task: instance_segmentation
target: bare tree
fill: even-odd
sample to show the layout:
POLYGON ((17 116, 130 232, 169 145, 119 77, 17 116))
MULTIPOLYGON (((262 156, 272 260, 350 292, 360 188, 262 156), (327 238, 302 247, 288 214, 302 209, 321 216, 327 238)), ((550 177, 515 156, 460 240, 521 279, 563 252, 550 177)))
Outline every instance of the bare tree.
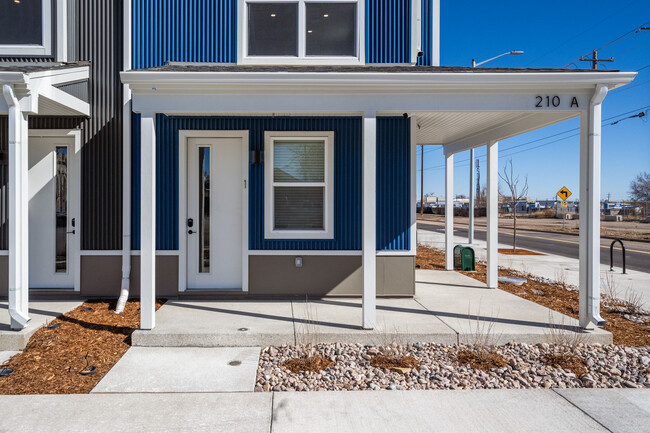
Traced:
POLYGON ((527 175, 525 178, 523 186, 520 186, 520 180, 519 175, 515 176, 513 168, 512 159, 510 159, 506 164, 503 171, 503 175, 499 172, 499 177, 503 180, 510 192, 510 202, 512 205, 514 213, 513 224, 513 252, 516 252, 517 218, 517 204, 522 198, 526 197, 528 190, 527 175))
POLYGON ((630 195, 633 201, 641 202, 645 202, 645 217, 648 218, 648 206, 650 202, 650 173, 644 172, 638 175, 630 184, 631 192, 630 190, 630 195))

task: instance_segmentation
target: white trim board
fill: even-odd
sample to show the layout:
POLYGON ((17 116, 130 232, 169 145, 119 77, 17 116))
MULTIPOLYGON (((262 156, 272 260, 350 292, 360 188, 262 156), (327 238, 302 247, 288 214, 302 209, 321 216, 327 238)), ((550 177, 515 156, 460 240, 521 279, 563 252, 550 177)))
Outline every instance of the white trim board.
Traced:
POLYGON ((213 138, 242 138, 242 171, 244 186, 242 193, 242 214, 245 218, 242 222, 242 292, 248 292, 248 241, 249 219, 248 201, 249 197, 249 130, 233 130, 229 131, 215 130, 179 130, 178 150, 179 154, 179 248, 179 272, 179 292, 187 291, 187 239, 186 232, 187 210, 187 143, 189 138, 198 138, 202 137, 213 138))

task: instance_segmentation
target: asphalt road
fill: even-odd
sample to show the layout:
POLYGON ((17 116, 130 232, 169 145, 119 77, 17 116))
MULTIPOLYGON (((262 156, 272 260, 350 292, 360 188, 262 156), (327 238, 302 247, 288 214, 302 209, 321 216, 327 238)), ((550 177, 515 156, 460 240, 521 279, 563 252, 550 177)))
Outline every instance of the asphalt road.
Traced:
MULTIPOLYGON (((554 254, 577 259, 579 255, 579 240, 577 235, 522 230, 517 232, 517 246, 526 249, 531 249, 550 254, 554 254)), ((628 241, 624 241, 626 252, 626 268, 637 271, 650 272, 650 243, 628 241)), ((601 239, 601 263, 609 265, 610 261, 610 239, 601 239)), ((444 233, 444 225, 438 223, 418 222, 418 229, 444 233)), ((498 240, 500 244, 512 245, 512 230, 500 228, 498 240)), ((617 268, 621 268, 621 250, 618 244, 614 247, 614 263, 617 268)), ((486 240, 486 230, 482 227, 475 227, 475 238, 479 240, 486 240)), ((454 236, 468 237, 468 229, 464 227, 454 228, 454 236)))

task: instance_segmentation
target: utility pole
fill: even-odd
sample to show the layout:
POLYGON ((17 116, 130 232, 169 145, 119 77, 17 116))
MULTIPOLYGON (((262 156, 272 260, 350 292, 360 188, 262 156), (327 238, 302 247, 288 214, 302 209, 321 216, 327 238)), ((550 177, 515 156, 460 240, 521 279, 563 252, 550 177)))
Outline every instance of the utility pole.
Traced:
POLYGON ((475 180, 474 173, 474 166, 475 162, 474 157, 474 147, 470 151, 470 174, 469 197, 469 207, 468 212, 469 220, 468 239, 468 243, 471 244, 474 242, 474 213, 475 191, 474 184, 475 180))
POLYGON ((580 57, 579 61, 587 61, 592 63, 592 68, 593 70, 597 70, 598 64, 598 62, 612 62, 615 60, 614 59, 610 57, 609 59, 598 59, 597 56, 597 51, 593 49, 592 54, 593 58, 585 58, 584 56, 580 57))
POLYGON ((423 162, 424 152, 424 146, 422 143, 421 148, 421 216, 423 216, 424 212, 424 194, 423 189, 424 181, 423 183, 424 175, 424 166, 423 162))

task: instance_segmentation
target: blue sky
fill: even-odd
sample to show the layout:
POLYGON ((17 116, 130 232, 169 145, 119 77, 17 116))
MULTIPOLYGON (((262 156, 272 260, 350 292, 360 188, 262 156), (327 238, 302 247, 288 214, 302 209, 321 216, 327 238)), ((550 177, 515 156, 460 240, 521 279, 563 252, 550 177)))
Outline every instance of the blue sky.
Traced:
MULTIPOLYGON (((543 67, 562 68, 573 62, 584 69, 590 67, 589 63, 576 61, 580 56, 600 47, 642 25, 650 26, 650 1, 646 0, 548 0, 540 1, 502 0, 490 2, 474 0, 469 1, 441 0, 441 64, 447 66, 470 66, 472 58, 481 61, 510 50, 523 50, 526 54, 518 56, 505 56, 486 65, 492 67, 543 67)), ((511 157, 516 171, 523 177, 528 176, 529 196, 534 199, 552 199, 561 186, 567 186, 577 199, 579 188, 579 139, 577 135, 578 118, 499 142, 500 172, 511 157)), ((630 181, 642 171, 650 171, 650 118, 625 120, 615 125, 602 126, 602 199, 611 193, 611 201, 628 198, 630 181)), ((603 104, 603 119, 614 118, 603 125, 650 108, 650 30, 645 30, 600 50, 598 54, 602 59, 614 56, 615 62, 602 64, 605 68, 639 72, 633 83, 609 93, 603 104)), ((444 197, 444 158, 440 146, 427 146, 424 155, 424 192, 444 197)), ((469 194, 469 151, 455 155, 454 194, 469 194)), ((476 155, 481 161, 481 185, 485 183, 486 173, 485 147, 476 149, 476 155)), ((418 199, 420 192, 420 151, 418 147, 418 199)))

